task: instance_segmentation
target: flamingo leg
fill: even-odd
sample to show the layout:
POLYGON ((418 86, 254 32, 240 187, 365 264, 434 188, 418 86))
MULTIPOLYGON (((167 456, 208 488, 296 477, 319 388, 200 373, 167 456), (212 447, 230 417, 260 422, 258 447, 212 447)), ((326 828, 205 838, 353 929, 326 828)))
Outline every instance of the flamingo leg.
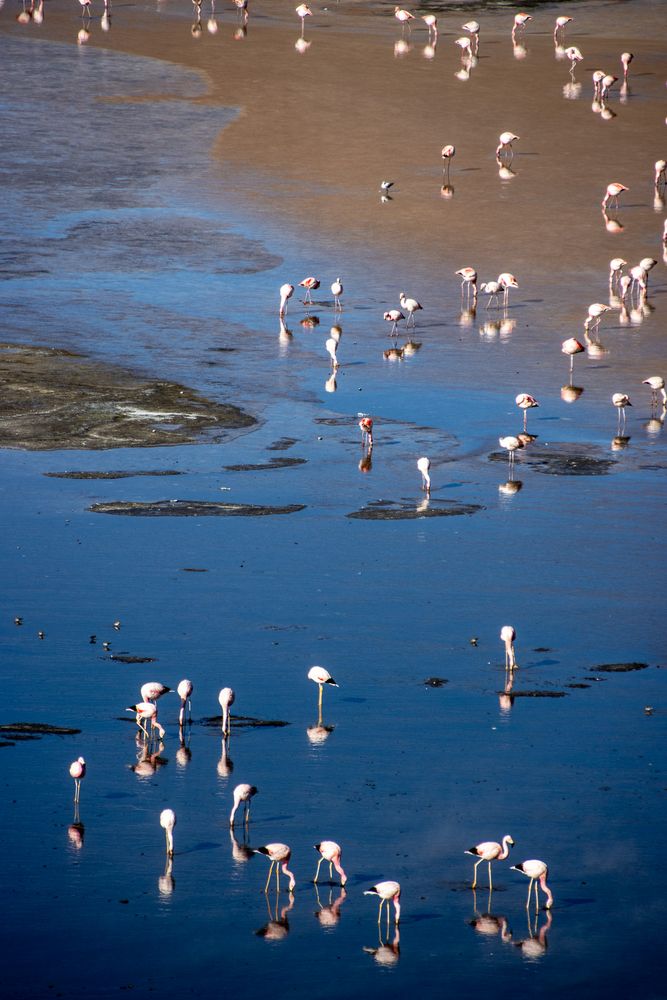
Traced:
POLYGON ((319 692, 318 707, 320 716, 321 716, 322 708, 323 690, 323 686, 321 683, 319 686, 319 692))
POLYGON ((384 901, 381 897, 380 899, 380 903, 378 917, 378 926, 380 926, 381 921, 382 909, 384 902, 384 901))
POLYGON ((279 892, 280 890, 279 877, 280 879, 280 866, 278 862, 276 862, 275 873, 276 871, 276 891, 279 892))
POLYGON ((324 857, 320 857, 318 861, 315 878, 313 879, 314 883, 317 883, 319 875, 320 867, 324 857))
POLYGON ((330 868, 330 880, 333 880, 333 866, 331 862, 329 862, 330 868))
POLYGON ((265 893, 268 893, 269 883, 272 875, 275 862, 272 861, 270 867, 265 887, 265 893))
POLYGON ((250 801, 248 801, 245 806, 245 823, 246 827, 249 823, 250 811, 250 801))
POLYGON ((527 430, 527 410, 524 410, 524 416, 523 427, 525 433, 527 430))
POLYGON ((489 860, 488 864, 489 876, 489 888, 491 891, 493 887, 492 884, 492 878, 491 863, 489 860))
POLYGON ((478 862, 475 863, 474 868, 474 875, 473 879, 472 888, 475 889, 477 884, 477 869, 478 867, 481 863, 483 859, 481 857, 478 862))
POLYGON ((534 880, 531 878, 529 883, 528 896, 526 906, 527 910, 528 909, 530 905, 531 896, 533 883, 534 880))

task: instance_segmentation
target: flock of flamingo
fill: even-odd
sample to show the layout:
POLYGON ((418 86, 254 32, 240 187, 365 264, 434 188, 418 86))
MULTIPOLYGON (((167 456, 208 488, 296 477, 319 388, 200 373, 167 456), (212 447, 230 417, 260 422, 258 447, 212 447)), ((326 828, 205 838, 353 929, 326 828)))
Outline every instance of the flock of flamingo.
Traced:
MULTIPOLYGON (((134 714, 138 730, 137 739, 147 747, 155 740, 163 741, 167 732, 158 719, 158 701, 173 690, 162 682, 150 681, 142 685, 140 691, 141 701, 126 709, 134 714)), ((280 892, 280 872, 288 879, 288 892, 292 894, 296 886, 296 877, 288 867, 292 854, 290 846, 280 841, 248 849, 253 853, 264 855, 271 862, 263 892, 268 893, 272 877, 275 871, 276 891, 280 892)), ((533 886, 535 894, 535 909, 539 909, 538 884, 545 893, 547 910, 553 906, 553 895, 547 883, 548 865, 539 859, 530 859, 511 867, 530 879, 526 908, 530 908, 533 886)), ((500 843, 489 841, 480 843, 464 852, 477 857, 471 889, 477 888, 477 870, 482 861, 488 862, 489 892, 493 890, 491 861, 507 859, 514 840, 507 834, 500 843)), ((363 891, 365 895, 375 895, 380 899, 377 925, 381 925, 383 910, 386 904, 387 927, 390 920, 390 902, 394 907, 394 923, 399 924, 401 909, 401 884, 393 880, 384 880, 363 891)), ((334 840, 323 840, 313 845, 319 856, 313 882, 318 883, 322 861, 328 863, 331 880, 334 867, 344 888, 349 879, 342 865, 342 847, 334 840)), ((232 807, 229 817, 229 827, 233 830, 239 808, 243 807, 242 822, 247 833, 250 820, 251 801, 258 792, 257 786, 244 782, 236 785, 232 793, 232 807)), ((176 692, 180 700, 178 724, 182 741, 184 726, 191 722, 191 699, 194 688, 192 681, 186 678, 177 683, 176 692)), ((324 666, 316 665, 308 670, 307 679, 318 685, 318 726, 322 726, 323 691, 325 686, 339 687, 330 672, 324 666)), ((235 692, 230 686, 220 689, 218 699, 221 709, 221 728, 224 742, 229 738, 231 723, 231 708, 235 701, 235 692)), ((176 811, 166 807, 160 813, 159 822, 165 833, 166 852, 169 866, 174 855, 174 831, 177 821, 176 811)), ((74 782, 75 823, 79 824, 79 811, 81 784, 87 773, 87 762, 81 756, 70 764, 69 773, 74 782)), ((505 650, 505 669, 511 673, 517 668, 514 644, 517 633, 512 625, 504 625, 499 634, 505 650)))
MULTIPOLYGON (((610 261, 609 290, 614 307, 624 309, 630 300, 640 308, 647 302, 649 272, 658 262, 649 256, 624 272, 629 263, 620 257, 610 261)), ((468 309, 476 309, 479 292, 487 296, 486 309, 508 307, 510 290, 520 288, 517 278, 507 271, 479 284, 477 269, 466 265, 455 272, 461 279, 461 297, 468 309)), ((158 682, 149 682, 141 687, 141 700, 126 710, 134 714, 140 740, 148 742, 165 739, 165 730, 158 719, 158 701, 172 689, 158 682)), ((570 376, 576 354, 596 351, 596 335, 603 317, 613 306, 596 302, 589 305, 584 323, 586 346, 573 336, 562 342, 561 351, 570 358, 570 376)), ((279 890, 281 872, 287 879, 290 894, 296 887, 296 877, 289 867, 292 854, 290 847, 278 841, 251 849, 270 861, 264 892, 268 893, 273 873, 279 890)), ((530 907, 534 892, 535 908, 539 908, 538 885, 546 897, 545 907, 550 910, 555 899, 548 883, 548 866, 543 860, 529 859, 511 867, 529 879, 526 908, 530 907)), ((471 889, 477 887, 477 871, 482 861, 488 864, 489 889, 493 889, 491 862, 507 860, 514 842, 508 834, 500 842, 484 841, 464 852, 476 858, 471 889)), ((516 452, 535 439, 527 431, 527 411, 540 406, 536 398, 526 391, 516 395, 516 405, 523 413, 523 432, 499 437, 499 445, 508 452, 509 465, 512 470, 516 452)), ((415 298, 400 291, 397 305, 384 311, 383 320, 391 325, 390 336, 396 336, 401 322, 407 329, 416 327, 416 315, 425 307, 415 298)), ((379 898, 378 926, 386 906, 387 924, 393 903, 395 924, 399 923, 401 912, 401 884, 394 880, 382 880, 364 891, 379 898)), ((313 846, 319 857, 313 880, 317 884, 322 863, 328 863, 331 879, 334 867, 343 887, 349 879, 342 865, 342 847, 334 840, 322 840, 313 846)), ((240 808, 244 827, 249 827, 251 803, 259 788, 251 783, 240 783, 233 790, 229 826, 233 828, 240 808)), ((467 35, 456 40, 469 71, 479 54, 480 23, 471 20, 462 26, 467 35)), ((500 133, 495 155, 500 166, 507 170, 519 137, 509 130, 500 133)), ((608 215, 628 188, 617 181, 607 184, 601 204, 607 228, 614 220, 608 215)), ((184 678, 175 688, 180 700, 179 727, 182 731, 191 712, 192 681, 184 678)), ((175 810, 166 807, 158 818, 164 831, 167 857, 174 857, 174 831, 177 820, 175 810)), ((223 687, 219 694, 223 738, 228 738, 235 695, 231 687, 223 687)), ((306 676, 319 687, 318 708, 321 725, 324 686, 338 686, 327 669, 314 665, 306 676)), ((603 104, 618 78, 597 69, 593 75, 595 100, 603 104)), ((517 667, 514 649, 515 629, 504 625, 499 636, 505 647, 505 669, 511 672, 517 667)), ((642 382, 651 390, 652 406, 667 405, 664 377, 655 374, 642 382)), ((80 756, 68 769, 75 786, 74 802, 78 810, 82 782, 86 775, 86 760, 80 756)), ((334 326, 325 345, 334 370, 339 367, 340 327, 334 326)), ((618 411, 618 431, 625 427, 626 408, 632 404, 627 392, 614 392, 611 402, 618 411)), ((280 287, 279 314, 282 325, 296 286, 286 282, 280 287)), ((364 447, 373 448, 373 417, 361 413, 359 423, 364 447)), ((658 196, 664 195, 667 165, 664 159, 654 164, 653 183, 658 196)), ((312 293, 321 287, 320 279, 310 275, 298 283, 304 290, 303 305, 313 305, 312 293)), ((431 493, 430 460, 424 455, 416 461, 424 492, 431 493)), ((344 287, 340 276, 330 285, 335 316, 342 312, 344 287)), ((512 37, 514 44, 533 18, 521 12, 514 17, 512 37)), ((457 150, 453 144, 444 145, 440 154, 447 179, 457 150)), ((438 38, 438 25, 435 14, 422 15, 432 45, 438 38)), ((394 17, 407 30, 417 18, 409 11, 396 6, 394 17)), ((559 44, 572 18, 564 16, 556 18, 554 40, 559 44)), ((583 57, 575 45, 563 49, 573 71, 583 57)), ((314 13, 304 2, 295 9, 304 34, 305 19, 314 13)), ((234 0, 245 25, 248 17, 248 0, 234 0)), ((633 54, 622 53, 623 78, 626 83, 633 54)), ((394 182, 385 180, 380 185, 381 198, 387 199, 394 182)), ((79 0, 84 17, 90 17, 90 0, 79 0)), ((35 20, 42 17, 42 1, 33 16, 35 20)), ((667 249, 667 220, 662 235, 663 244, 667 249)), ((104 2, 105 17, 108 25, 109 3, 104 2)))
MULTIPOLYGON (((595 302, 589 305, 584 323, 584 344, 574 336, 562 341, 561 350, 570 360, 570 383, 560 392, 568 402, 579 397, 572 380, 575 356, 586 351, 594 358, 605 352, 597 337, 603 314, 615 308, 620 309, 622 321, 627 322, 629 304, 641 314, 647 307, 649 273, 657 263, 657 259, 645 257, 623 274, 628 262, 621 257, 610 260, 609 281, 610 304, 595 302)), ((478 271, 466 265, 455 272, 461 279, 461 299, 467 315, 474 316, 477 308, 479 291, 488 296, 486 308, 490 309, 493 302, 507 310, 509 303, 509 290, 520 287, 517 278, 509 272, 501 272, 496 279, 478 283, 478 271)), ((540 405, 531 393, 519 392, 514 400, 524 415, 522 432, 498 437, 499 445, 508 452, 509 482, 503 486, 512 487, 516 452, 536 439, 527 430, 527 411, 540 405)), ((398 296, 400 308, 390 308, 383 313, 383 319, 391 325, 390 336, 397 336, 399 324, 404 321, 406 331, 416 326, 415 314, 424 308, 418 300, 401 291, 398 296)), ((621 225, 607 213, 613 207, 617 209, 619 196, 630 189, 621 182, 612 182, 607 185, 601 204, 607 230, 613 230, 621 225)), ((554 26, 554 40, 558 50, 571 60, 571 73, 583 57, 576 45, 562 49, 563 32, 574 18, 559 15, 554 26)), ((514 154, 512 144, 521 138, 511 131, 502 131, 494 154, 501 171, 508 169, 514 154)), ((667 395, 664 377, 653 375, 642 381, 651 390, 651 415, 655 417, 660 395, 662 402, 661 422, 667 413, 667 395)), ((339 366, 338 351, 343 329, 336 322, 325 345, 334 372, 326 384, 328 392, 336 389, 335 375, 339 366)), ((628 393, 619 391, 612 394, 611 401, 618 414, 617 436, 614 440, 620 448, 625 442, 626 408, 632 404, 628 393)), ((478 56, 480 26, 477 21, 469 21, 462 26, 469 36, 457 39, 456 43, 471 61, 478 56)), ((604 107, 610 90, 619 78, 600 69, 593 72, 594 102, 604 107)), ((653 178, 656 203, 664 205, 667 176, 667 160, 661 159, 654 163, 653 178)), ((287 333, 284 322, 289 302, 296 287, 287 281, 279 289, 279 315, 282 335, 287 333)), ((307 306, 313 306, 312 292, 320 288, 321 280, 311 274, 298 283, 306 291, 302 303, 307 306)), ((409 340, 402 348, 395 346, 383 352, 386 359, 397 360, 422 346, 409 340)), ((373 448, 372 417, 359 413, 363 444, 373 448)), ((430 458, 423 456, 416 461, 422 477, 422 489, 430 495, 430 458)), ((342 310, 343 285, 339 276, 331 286, 335 319, 342 310)), ((449 143, 442 147, 443 174, 447 181, 457 147, 449 143)), ((530 14, 519 13, 513 18, 512 43, 533 18, 530 14)), ((406 9, 396 6, 394 16, 402 26, 410 28, 416 16, 406 9)), ((432 39, 438 39, 437 16, 428 14, 421 17, 432 39)), ((626 95, 629 67, 635 56, 630 52, 622 52, 621 60, 626 95)), ((383 180, 380 185, 381 201, 391 200, 390 190, 394 185, 393 181, 383 180)), ((295 9, 302 22, 314 13, 305 3, 295 9)), ((667 221, 665 219, 662 237, 665 259, 667 262, 667 221)))

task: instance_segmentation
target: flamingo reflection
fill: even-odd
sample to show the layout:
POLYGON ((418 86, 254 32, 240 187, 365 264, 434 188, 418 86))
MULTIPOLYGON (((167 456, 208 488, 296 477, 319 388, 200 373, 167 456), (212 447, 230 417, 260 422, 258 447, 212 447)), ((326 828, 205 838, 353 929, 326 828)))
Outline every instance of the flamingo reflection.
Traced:
POLYGON ((162 897, 169 897, 173 894, 175 887, 175 880, 172 875, 173 863, 173 856, 168 854, 166 860, 165 870, 163 874, 158 877, 158 891, 162 897))
POLYGON ((539 961, 545 954, 548 947, 547 935, 551 928, 553 917, 551 910, 547 910, 545 916, 545 921, 538 931, 539 918, 539 914, 536 913, 533 921, 530 912, 527 913, 528 927, 528 937, 521 941, 515 941, 514 945, 521 950, 522 957, 529 961, 539 961))
POLYGON ((341 886, 339 894, 335 900, 333 898, 333 888, 329 888, 328 903, 323 904, 320 897, 318 885, 315 882, 314 887, 318 908, 315 912, 314 915, 322 927, 328 930, 336 926, 340 920, 340 910, 347 897, 346 890, 341 886))
POLYGON ((392 941, 389 941, 389 937, 388 933, 385 941, 380 931, 378 948, 367 947, 362 948, 364 952, 373 956, 374 960, 380 965, 386 967, 396 965, 400 957, 400 931, 398 925, 396 925, 392 941))
POLYGON ((288 904, 279 909, 279 894, 276 893, 273 910, 267 893, 266 898, 269 920, 267 924, 255 932, 256 935, 268 941, 277 942, 284 940, 289 933, 290 929, 287 915, 294 905, 295 900, 292 893, 289 894, 288 904))
POLYGON ((233 760, 229 757, 228 748, 228 739, 223 737, 221 744, 221 755, 217 765, 217 772, 219 777, 226 778, 232 773, 234 766, 233 760))

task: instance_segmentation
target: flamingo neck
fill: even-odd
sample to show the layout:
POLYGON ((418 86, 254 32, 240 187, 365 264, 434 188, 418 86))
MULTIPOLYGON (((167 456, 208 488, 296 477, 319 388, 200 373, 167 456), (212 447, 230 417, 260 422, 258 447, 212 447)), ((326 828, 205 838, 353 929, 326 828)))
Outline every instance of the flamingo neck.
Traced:
POLYGON ((394 897, 395 919, 395 923, 398 924, 400 920, 401 907, 400 900, 400 892, 394 897))
POLYGON ((347 881, 347 877, 345 872, 338 858, 334 858, 333 863, 336 870, 339 874, 341 878, 341 884, 344 885, 347 881))
POLYGON ((295 879, 294 875, 287 867, 287 861, 282 863, 281 867, 284 875, 289 877, 289 890, 292 891, 295 886, 295 879))
POLYGON ((503 849, 501 853, 498 857, 499 860, 505 860, 509 856, 510 850, 510 844, 507 836, 505 836, 502 841, 502 847, 503 849))
POLYGON ((547 897, 546 908, 549 909, 553 906, 553 895, 546 883, 546 873, 539 878, 540 885, 547 897))

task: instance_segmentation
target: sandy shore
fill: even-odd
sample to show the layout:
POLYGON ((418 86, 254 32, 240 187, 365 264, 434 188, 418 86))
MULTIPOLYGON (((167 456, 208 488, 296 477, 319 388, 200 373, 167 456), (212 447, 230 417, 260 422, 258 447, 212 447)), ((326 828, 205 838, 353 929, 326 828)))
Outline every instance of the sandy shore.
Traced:
MULTIPOLYGON (((423 58, 427 32, 416 28, 407 39, 409 52, 397 59, 394 47, 402 35, 388 5, 371 9, 351 4, 316 10, 306 26, 307 52, 298 53, 299 23, 289 3, 276 9, 253 3, 246 37, 235 41, 236 11, 220 10, 216 35, 207 32, 208 7, 202 9, 202 33, 194 38, 185 11, 114 7, 111 32, 104 34, 93 18, 89 43, 179 63, 205 73, 211 92, 201 100, 239 108, 239 118, 221 134, 214 150, 225 187, 248 212, 272 216, 290 235, 327 241, 330 261, 343 266, 348 253, 366 254, 392 270, 395 280, 441 264, 447 283, 456 286, 450 270, 473 261, 481 272, 496 270, 500 250, 514 272, 530 270, 536 288, 566 268, 574 272, 609 254, 601 249, 599 201, 607 182, 619 176, 632 190, 632 205, 642 205, 650 217, 650 180, 653 161, 664 154, 663 124, 652 99, 664 90, 664 24, 654 3, 568 7, 575 19, 567 39, 582 46, 586 59, 576 74, 583 87, 580 100, 563 102, 562 89, 569 82, 568 63, 555 60, 551 29, 557 8, 538 8, 525 37, 525 56, 517 59, 509 35, 510 13, 484 12, 479 62, 466 82, 454 77, 461 64, 455 44, 463 14, 441 14, 441 35, 432 59, 423 58), (590 112, 590 73, 599 65, 620 73, 619 52, 630 47, 635 52, 629 105, 611 102, 619 118, 606 123, 590 112), (508 127, 520 135, 512 180, 500 181, 493 154, 499 132, 508 127), (450 178, 455 197, 442 199, 440 148, 447 141, 458 147, 450 178), (382 178, 394 179, 396 196, 391 205, 381 205, 376 191, 382 178), (555 243, 559 230, 567 232, 567 262, 555 243), (645 36, 633 37, 640 19, 645 36)), ((39 35, 74 42, 77 24, 69 5, 50 4, 39 35)))

